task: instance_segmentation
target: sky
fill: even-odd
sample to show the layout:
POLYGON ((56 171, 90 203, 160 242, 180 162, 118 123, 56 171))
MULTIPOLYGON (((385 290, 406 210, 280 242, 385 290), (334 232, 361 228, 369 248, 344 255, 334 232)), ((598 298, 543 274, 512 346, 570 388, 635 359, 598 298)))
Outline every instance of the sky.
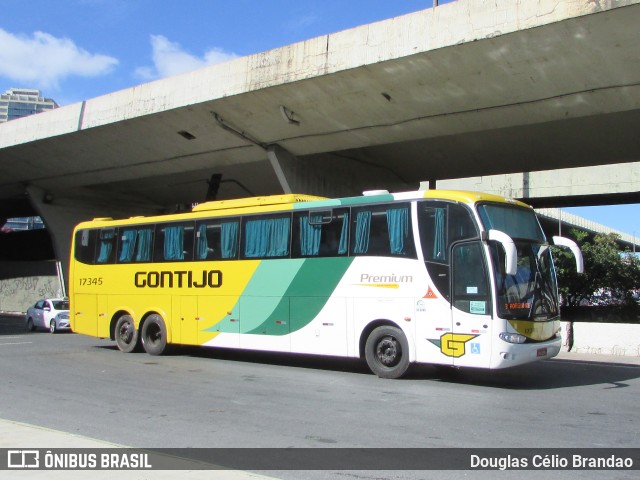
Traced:
MULTIPOLYGON (((28 0, 0 0, 0 93, 12 88, 36 88, 62 106, 242 56, 250 55, 304 40, 431 7, 432 0, 225 0, 28 0)), ((640 237, 640 204, 631 205, 566 209, 570 212, 626 233, 640 237)))

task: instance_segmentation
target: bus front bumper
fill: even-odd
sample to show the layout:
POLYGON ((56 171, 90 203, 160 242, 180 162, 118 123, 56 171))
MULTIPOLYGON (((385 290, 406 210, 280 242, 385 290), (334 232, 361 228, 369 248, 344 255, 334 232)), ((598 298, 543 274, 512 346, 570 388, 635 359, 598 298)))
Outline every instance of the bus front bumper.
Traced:
POLYGON ((494 355, 493 354, 490 369, 496 369, 507 368, 533 362, 535 361, 553 358, 560 352, 562 340, 559 335, 554 338, 547 341, 542 342, 518 344, 512 344, 501 340, 497 342, 494 355))

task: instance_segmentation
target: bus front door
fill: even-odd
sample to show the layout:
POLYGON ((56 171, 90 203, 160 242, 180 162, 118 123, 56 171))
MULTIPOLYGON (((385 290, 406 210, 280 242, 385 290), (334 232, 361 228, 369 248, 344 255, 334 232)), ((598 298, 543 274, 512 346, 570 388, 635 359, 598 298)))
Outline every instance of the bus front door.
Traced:
POLYGON ((452 356, 454 366, 463 366, 488 368, 490 364, 492 319, 490 290, 481 241, 466 241, 454 245, 452 249, 452 323, 451 334, 448 340, 446 354, 452 356))

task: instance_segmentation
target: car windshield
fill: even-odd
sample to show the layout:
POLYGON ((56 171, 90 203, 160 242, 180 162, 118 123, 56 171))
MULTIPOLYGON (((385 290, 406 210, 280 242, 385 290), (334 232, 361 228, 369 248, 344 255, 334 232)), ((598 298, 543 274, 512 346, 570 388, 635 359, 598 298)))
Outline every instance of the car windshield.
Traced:
POLYGON ((69 310, 69 302, 67 301, 52 301, 53 305, 53 308, 56 310, 69 310))

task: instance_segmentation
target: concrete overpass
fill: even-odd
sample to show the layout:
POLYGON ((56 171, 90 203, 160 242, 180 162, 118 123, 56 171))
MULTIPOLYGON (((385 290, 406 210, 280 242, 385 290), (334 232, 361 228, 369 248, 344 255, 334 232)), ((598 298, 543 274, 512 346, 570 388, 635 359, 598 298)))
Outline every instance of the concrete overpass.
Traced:
POLYGON ((317 38, 114 93, 0 125, 0 196, 5 216, 32 207, 47 220, 59 258, 65 261, 71 225, 92 216, 145 214, 203 200, 211 174, 223 174, 218 199, 292 191, 332 196, 353 194, 369 188, 414 189, 422 179, 442 186, 441 180, 494 175, 522 185, 520 198, 531 199, 531 177, 544 170, 559 181, 543 195, 545 205, 584 203, 595 194, 637 203, 640 190, 636 175, 623 184, 615 181, 637 171, 640 160, 640 53, 640 0, 564 0, 506 1, 460 0, 434 8, 317 38), (583 167, 604 166, 613 174, 609 180, 583 167), (591 185, 578 195, 569 186, 591 185), (585 172, 589 179, 576 178, 577 172, 585 172))

